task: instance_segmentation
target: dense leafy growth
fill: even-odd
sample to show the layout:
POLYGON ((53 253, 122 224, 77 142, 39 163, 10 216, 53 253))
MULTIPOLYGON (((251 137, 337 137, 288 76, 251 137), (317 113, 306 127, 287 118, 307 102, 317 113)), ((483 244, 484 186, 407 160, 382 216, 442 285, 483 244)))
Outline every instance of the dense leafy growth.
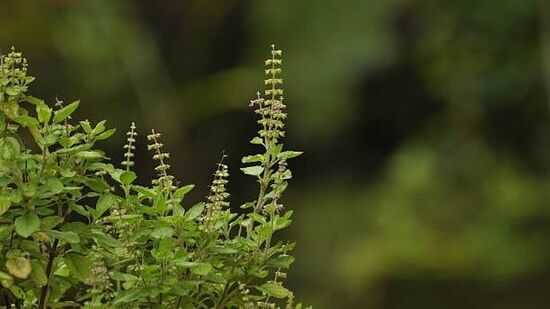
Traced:
POLYGON ((183 201, 194 185, 180 186, 170 173, 169 154, 163 151, 160 133, 153 131, 147 137, 156 167, 157 176, 149 187, 136 184, 137 175, 132 171, 137 132, 133 122, 127 135, 124 160, 119 168, 111 164, 103 151, 96 148, 96 143, 113 135, 116 129, 107 129, 105 120, 93 125, 88 121, 74 122, 71 116, 79 106, 79 100, 68 104, 57 99, 52 107, 40 99, 27 95, 27 88, 34 78, 27 75, 27 63, 20 53, 13 51, 0 59, 0 302, 6 307, 39 308, 81 307, 90 308, 258 308, 302 308, 293 304, 294 295, 282 283, 294 258, 289 254, 294 243, 273 240, 274 233, 290 225, 292 211, 284 210, 280 198, 292 176, 286 162, 302 153, 283 149, 285 110, 281 85, 281 52, 273 47, 266 65, 265 93, 251 102, 259 119, 260 130, 250 143, 262 146, 262 153, 242 157, 243 172, 256 178, 260 191, 256 200, 243 204, 237 212, 231 209, 226 185, 229 177, 228 166, 222 160, 217 166, 206 202, 187 207, 183 201))

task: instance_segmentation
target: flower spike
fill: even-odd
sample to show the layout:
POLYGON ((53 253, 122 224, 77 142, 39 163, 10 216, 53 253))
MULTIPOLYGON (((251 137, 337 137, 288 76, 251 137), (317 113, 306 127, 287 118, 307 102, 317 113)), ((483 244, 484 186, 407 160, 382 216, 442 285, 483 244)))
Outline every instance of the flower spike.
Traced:
POLYGON ((130 171, 131 167, 135 165, 133 160, 135 148, 136 136, 138 135, 136 131, 135 133, 136 126, 134 122, 132 122, 130 127, 130 131, 127 132, 127 143, 123 146, 126 151, 124 155, 125 159, 121 164, 125 167, 127 171, 130 171))
POLYGON ((162 152, 163 144, 159 142, 161 135, 162 134, 158 133, 153 129, 151 134, 146 137, 152 143, 147 146, 149 150, 154 152, 153 159, 159 164, 155 168, 158 178, 152 181, 152 185, 159 185, 164 188, 166 188, 169 192, 174 191, 175 187, 173 183, 174 177, 168 173, 169 168, 170 170, 170 165, 165 163, 165 159, 167 159, 170 157, 169 153, 162 152))

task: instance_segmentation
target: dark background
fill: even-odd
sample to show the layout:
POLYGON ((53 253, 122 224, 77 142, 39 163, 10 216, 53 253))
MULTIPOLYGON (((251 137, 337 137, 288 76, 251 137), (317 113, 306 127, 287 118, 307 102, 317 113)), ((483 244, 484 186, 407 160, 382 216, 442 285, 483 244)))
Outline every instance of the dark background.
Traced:
POLYGON ((256 150, 247 143, 256 130, 255 118, 247 103, 263 85, 263 63, 273 42, 284 50, 284 76, 289 116, 287 146, 306 153, 290 163, 295 175, 284 204, 295 211, 294 223, 284 236, 298 243, 288 285, 295 290, 298 299, 319 308, 547 308, 550 279, 550 2, 546 0, 248 0, 165 0, 161 1, 99 0, 0 0, 0 49, 5 53, 13 44, 29 58, 31 75, 38 77, 30 92, 51 102, 57 96, 66 101, 83 100, 77 117, 96 121, 105 119, 120 131, 103 145, 117 164, 122 158, 123 133, 132 121, 138 122, 141 153, 136 165, 144 183, 150 179, 153 164, 145 150, 144 137, 151 128, 163 132, 164 142, 172 155, 173 171, 181 182, 198 184, 187 203, 191 204, 204 198, 214 165, 225 149, 232 172, 233 206, 254 198, 255 182, 239 173, 240 157, 256 150))

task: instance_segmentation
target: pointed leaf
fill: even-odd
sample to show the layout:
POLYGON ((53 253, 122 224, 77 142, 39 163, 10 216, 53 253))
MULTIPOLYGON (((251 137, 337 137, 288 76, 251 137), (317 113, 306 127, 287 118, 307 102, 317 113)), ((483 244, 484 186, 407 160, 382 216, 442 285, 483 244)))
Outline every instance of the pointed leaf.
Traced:
POLYGON ((99 198, 96 204, 96 208, 93 214, 94 219, 98 219, 100 217, 110 208, 116 203, 116 199, 114 195, 108 193, 101 196, 99 198))
POLYGON ((249 167, 241 168, 241 169, 245 174, 255 176, 260 176, 264 169, 262 166, 253 166, 249 167))
POLYGON ((191 221, 198 217, 204 210, 205 204, 206 203, 202 202, 195 205, 188 210, 187 211, 185 214, 185 221, 191 221))
POLYGON ((54 123, 58 123, 64 120, 68 117, 78 108, 80 101, 78 100, 56 111, 54 115, 53 121, 54 123))
POLYGON ((96 139, 99 140, 104 140, 110 137, 116 132, 116 128, 112 128, 114 129, 110 129, 96 136, 96 139))
POLYGON ((12 203, 10 198, 7 196, 0 196, 0 216, 1 216, 10 208, 11 204, 12 203))
POLYGON ((159 227, 161 228, 154 229, 151 233, 151 237, 157 239, 168 238, 172 237, 174 233, 174 229, 173 229, 169 227, 159 227))
POLYGON ((273 297, 278 298, 283 298, 287 297, 290 293, 290 291, 281 285, 281 284, 273 282, 269 282, 260 286, 260 290, 273 297))
POLYGON ((38 286, 43 286, 47 284, 48 282, 48 278, 46 274, 43 266, 40 262, 36 260, 31 260, 32 271, 30 275, 30 276, 33 281, 35 281, 38 286))
POLYGON ((79 236, 75 233, 71 231, 66 231, 48 230, 47 232, 53 237, 60 240, 73 244, 81 242, 79 236))
POLYGON ((210 264, 206 263, 198 263, 198 264, 192 267, 191 268, 191 272, 198 275, 206 275, 212 270, 212 266, 210 264))
POLYGON ((288 159, 297 157, 303 154, 303 152, 293 151, 285 151, 280 153, 279 153, 277 157, 280 158, 288 159))
POLYGON ((67 253, 64 258, 66 264, 69 269, 74 276, 78 279, 82 281, 87 279, 91 277, 92 273, 92 268, 93 264, 91 260, 87 256, 76 253, 67 253))
POLYGON ((36 111, 38 116, 38 120, 42 123, 46 123, 50 120, 52 112, 51 108, 50 108, 43 102, 38 102, 36 106, 36 111))
POLYGON ((19 115, 21 116, 17 116, 14 120, 18 123, 25 127, 37 127, 39 123, 38 120, 32 117, 24 115, 19 115))
POLYGON ((187 185, 178 189, 174 192, 174 197, 182 199, 180 198, 182 198, 196 186, 191 184, 189 185, 187 185))
POLYGON ((124 171, 124 172, 120 174, 120 180, 122 184, 128 185, 132 183, 137 177, 137 176, 134 172, 128 171, 124 171))
POLYGON ((0 272, 0 285, 4 286, 3 287, 8 289, 13 285, 14 281, 13 277, 10 275, 1 271, 0 272))
POLYGON ((259 137, 255 137, 249 142, 252 144, 262 144, 263 142, 263 140, 259 137))

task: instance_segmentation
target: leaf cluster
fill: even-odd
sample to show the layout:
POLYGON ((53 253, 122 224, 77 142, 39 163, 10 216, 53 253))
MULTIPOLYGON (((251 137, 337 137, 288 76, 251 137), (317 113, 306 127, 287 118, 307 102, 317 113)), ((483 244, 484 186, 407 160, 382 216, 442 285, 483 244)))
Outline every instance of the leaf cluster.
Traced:
POLYGON ((27 94, 27 87, 35 79, 27 75, 27 63, 20 53, 14 51, 0 58, 0 301, 5 307, 40 308, 80 307, 91 308, 274 308, 278 307, 301 308, 301 304, 294 305, 294 295, 283 284, 287 270, 295 259, 290 254, 295 243, 272 240, 276 231, 286 228, 291 222, 292 211, 285 210, 280 199, 292 175, 286 161, 302 153, 283 149, 285 109, 283 102, 280 51, 272 47, 271 56, 267 61, 265 98, 260 95, 251 103, 259 117, 260 130, 251 143, 262 146, 262 153, 242 157, 243 172, 256 178, 259 185, 259 195, 255 200, 243 204, 238 211, 231 210, 227 186, 230 168, 222 160, 218 163, 207 201, 188 207, 184 197, 193 189, 193 185, 181 185, 170 173, 169 154, 164 152, 160 133, 153 131, 147 137, 156 167, 157 177, 150 186, 139 185, 132 169, 137 133, 135 123, 127 134, 125 161, 119 166, 112 165, 104 152, 96 148, 96 144, 114 134, 116 129, 107 127, 105 121, 93 124, 86 120, 77 122, 71 118, 79 106, 79 100, 66 105, 58 99, 51 104, 27 94))

